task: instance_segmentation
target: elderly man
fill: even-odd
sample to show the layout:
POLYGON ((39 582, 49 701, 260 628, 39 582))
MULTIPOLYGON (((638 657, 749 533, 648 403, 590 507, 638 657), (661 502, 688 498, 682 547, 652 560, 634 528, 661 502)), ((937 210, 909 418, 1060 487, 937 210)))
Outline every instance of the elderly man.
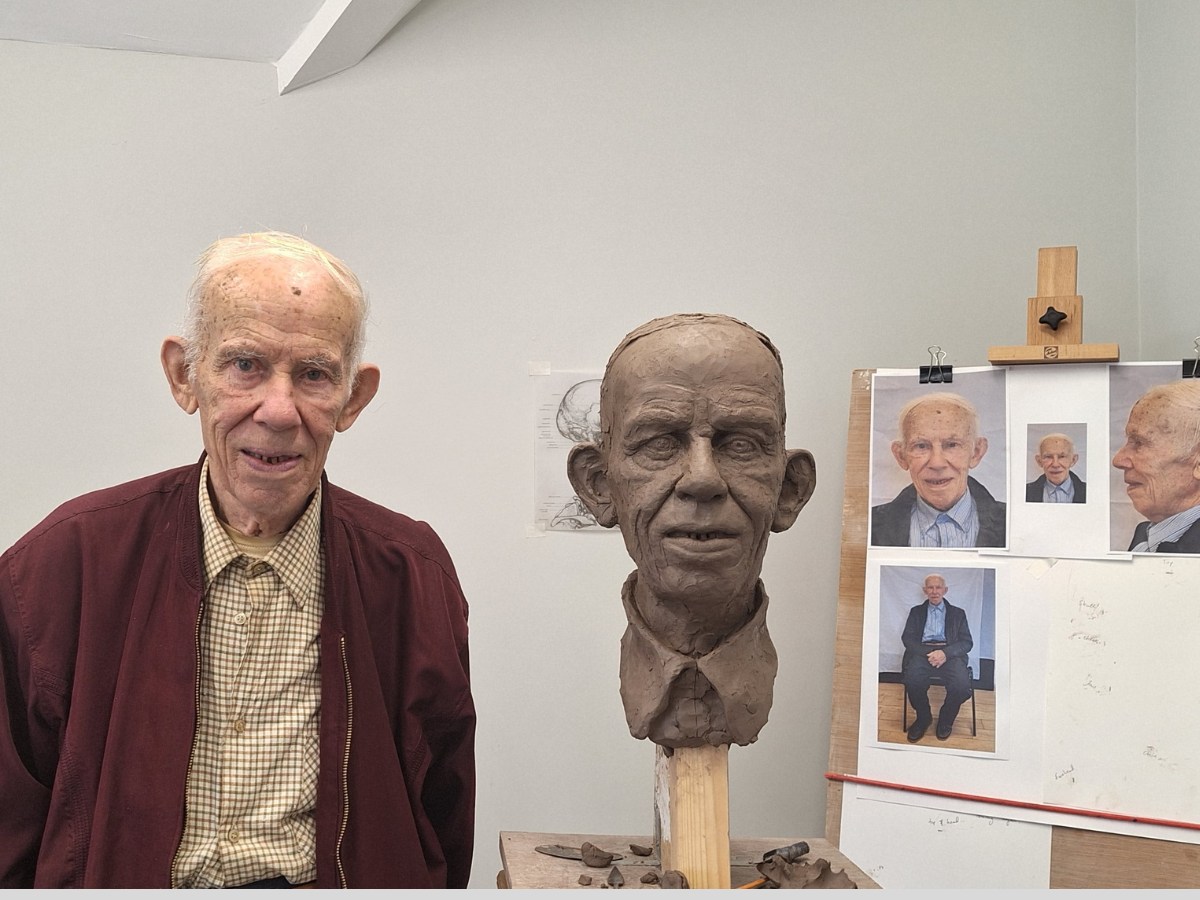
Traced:
POLYGON ((1047 435, 1041 439, 1035 461, 1044 474, 1026 485, 1026 501, 1033 503, 1086 503, 1086 483, 1071 470, 1079 458, 1069 437, 1065 434, 1055 433, 1047 435))
POLYGON ((873 507, 871 521, 872 545, 880 546, 961 548, 1005 546, 1006 503, 997 500, 968 473, 982 461, 988 449, 988 440, 979 434, 978 414, 970 402, 955 393, 941 392, 920 396, 904 406, 899 415, 899 438, 891 443, 891 452, 897 463, 910 477, 912 483, 901 491, 893 501, 873 507))
POLYGON ((637 566, 621 592, 628 623, 621 649, 621 694, 631 734, 669 748, 754 742, 769 713, 778 659, 765 627, 767 600, 759 576, 770 532, 790 528, 815 487, 815 463, 807 450, 785 450, 783 376, 778 352, 765 336, 739 321, 722 315, 688 314, 655 319, 627 335, 610 357, 601 387, 599 441, 576 444, 569 457, 569 478, 578 495, 603 527, 620 524, 626 547, 637 566))
POLYGON ((187 414, 199 412, 204 452, 199 462, 78 498, 59 508, 0 557, 0 723, 0 883, 7 887, 234 887, 238 886, 397 887, 466 886, 472 852, 475 719, 468 675, 467 608, 450 558, 432 529, 336 487, 322 474, 333 435, 350 427, 377 391, 380 370, 361 361, 367 307, 358 280, 343 263, 300 238, 265 232, 217 241, 202 258, 182 335, 165 339, 161 360, 175 400, 187 414))
POLYGON ((1112 465, 1122 471, 1126 492, 1135 509, 1148 520, 1138 525, 1128 549, 1134 552, 1161 553, 1200 553, 1200 467, 1200 384, 1189 379, 1150 388, 1132 407, 1125 430, 1126 442, 1113 457, 1112 465))
POLYGON ((945 687, 945 697, 939 713, 935 734, 938 740, 945 741, 950 737, 960 707, 970 695, 970 687, 967 657, 973 643, 965 611, 944 600, 948 588, 943 577, 935 573, 926 576, 922 585, 926 601, 910 609, 902 635, 903 648, 902 675, 908 699, 917 716, 907 733, 907 740, 912 743, 920 742, 932 722, 928 693, 932 676, 939 676, 945 687))

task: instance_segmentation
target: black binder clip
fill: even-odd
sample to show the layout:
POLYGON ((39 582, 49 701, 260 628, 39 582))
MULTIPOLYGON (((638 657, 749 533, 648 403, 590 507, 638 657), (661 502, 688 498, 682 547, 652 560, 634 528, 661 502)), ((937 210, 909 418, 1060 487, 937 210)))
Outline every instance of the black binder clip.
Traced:
POLYGON ((1200 377, 1200 336, 1194 339, 1194 349, 1197 356, 1192 360, 1182 360, 1182 378, 1189 378, 1200 377))
POLYGON ((931 364, 920 366, 919 379, 920 384, 932 384, 951 383, 953 379, 953 366, 942 364, 946 354, 939 346, 934 345, 927 349, 930 354, 931 364))

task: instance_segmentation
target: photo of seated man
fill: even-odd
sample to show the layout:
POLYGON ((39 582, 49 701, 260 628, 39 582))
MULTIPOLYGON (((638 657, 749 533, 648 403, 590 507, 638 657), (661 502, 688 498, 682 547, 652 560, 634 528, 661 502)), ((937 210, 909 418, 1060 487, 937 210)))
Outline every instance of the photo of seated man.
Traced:
POLYGON ((884 547, 951 548, 1003 547, 1007 544, 1005 390, 1003 369, 956 375, 953 386, 921 385, 914 376, 876 376, 873 396, 871 545, 884 547))
POLYGON ((1113 467, 1111 549, 1140 553, 1199 554, 1200 547, 1200 380, 1180 378, 1178 366, 1114 366, 1110 368, 1111 442, 1113 467))
POLYGON ((1028 425, 1028 447, 1031 454, 1030 480, 1026 485, 1026 503, 1064 504, 1085 503, 1087 487, 1084 479, 1077 473, 1086 472, 1086 460, 1080 451, 1085 448, 1086 424, 1058 425, 1041 423, 1028 425))
POLYGON ((994 752, 996 731, 995 674, 996 645, 995 570, 990 568, 928 567, 884 565, 880 568, 878 740, 882 742, 994 752))

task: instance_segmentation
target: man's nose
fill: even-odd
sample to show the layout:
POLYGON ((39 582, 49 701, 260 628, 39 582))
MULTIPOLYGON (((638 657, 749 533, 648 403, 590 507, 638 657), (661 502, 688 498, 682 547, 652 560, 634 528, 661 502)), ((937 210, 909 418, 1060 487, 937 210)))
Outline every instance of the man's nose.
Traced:
POLYGON ((1124 470, 1132 467, 1132 463, 1128 451, 1128 444, 1126 443, 1117 451, 1112 460, 1112 465, 1117 468, 1124 470))
POLYGON ((726 491, 726 485, 716 461, 714 449, 709 439, 702 438, 691 441, 684 462, 684 471, 676 485, 676 492, 684 498, 702 502, 720 498, 726 491))
POLYGON ((931 444, 930 453, 927 465, 938 467, 945 465, 946 459, 943 448, 940 442, 935 442, 931 444))
POLYGON ((283 430, 297 426, 300 422, 300 416, 295 400, 294 385, 289 375, 280 373, 268 379, 263 388, 264 394, 254 416, 256 422, 274 430, 283 430))

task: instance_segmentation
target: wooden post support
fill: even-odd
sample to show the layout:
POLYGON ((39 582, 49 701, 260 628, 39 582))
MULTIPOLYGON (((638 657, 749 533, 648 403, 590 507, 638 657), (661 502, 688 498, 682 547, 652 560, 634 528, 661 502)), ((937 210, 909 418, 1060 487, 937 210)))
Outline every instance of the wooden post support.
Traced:
POLYGON ((989 348, 989 361, 994 364, 1011 364, 1065 362, 1110 362, 1119 360, 1119 347, 1115 344, 1083 344, 1083 298, 1076 293, 1077 247, 1042 248, 1038 250, 1037 296, 1027 299, 1027 344, 1023 346, 1003 346, 989 348), (1047 317, 1058 319, 1062 319, 1051 325, 1047 317))
POLYGON ((657 746, 655 766, 655 837, 663 871, 674 869, 685 874, 691 889, 726 889, 731 887, 728 786, 728 746, 688 748, 676 748, 669 757, 661 746, 657 746))

